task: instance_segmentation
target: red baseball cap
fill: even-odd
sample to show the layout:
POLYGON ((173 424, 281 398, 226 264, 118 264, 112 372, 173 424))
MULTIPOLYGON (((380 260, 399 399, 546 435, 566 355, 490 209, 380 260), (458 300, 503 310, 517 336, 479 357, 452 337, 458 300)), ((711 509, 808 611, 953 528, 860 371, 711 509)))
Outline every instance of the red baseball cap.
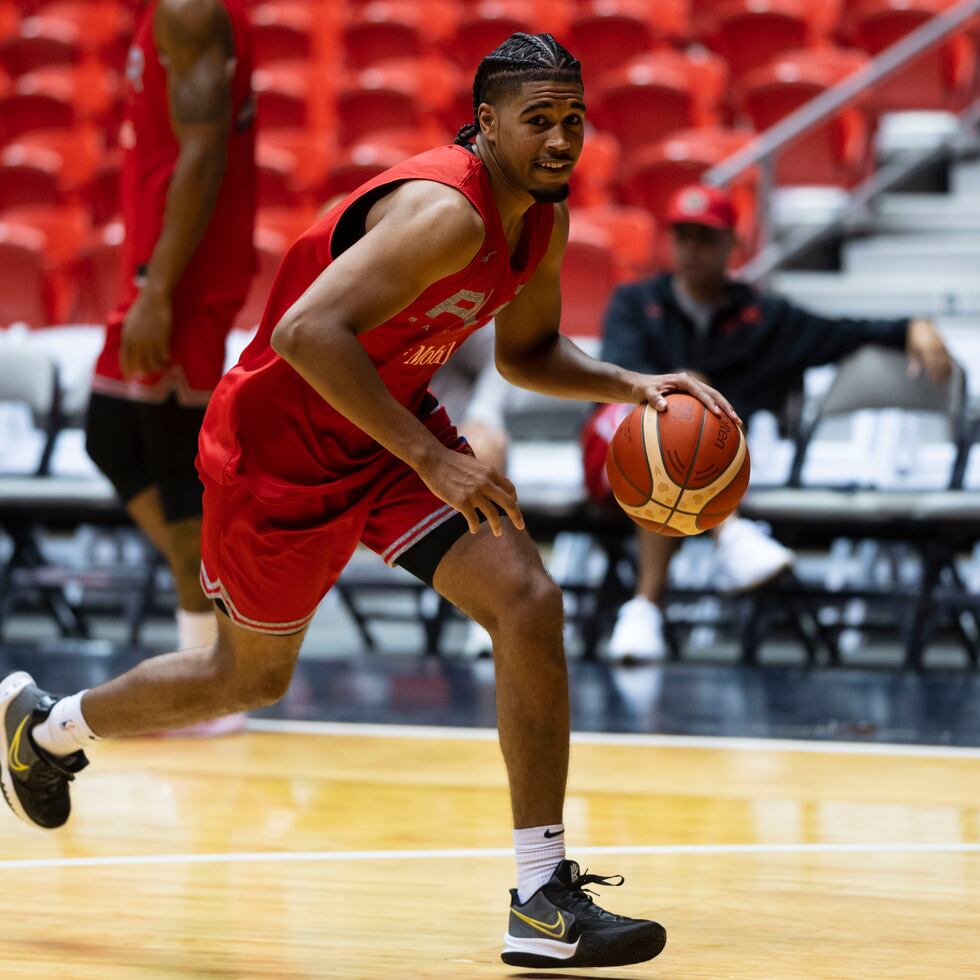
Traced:
POLYGON ((734 205, 729 195, 721 189, 706 185, 689 185, 676 192, 669 201, 666 216, 667 222, 672 225, 685 223, 701 225, 717 229, 735 229, 737 217, 734 205))

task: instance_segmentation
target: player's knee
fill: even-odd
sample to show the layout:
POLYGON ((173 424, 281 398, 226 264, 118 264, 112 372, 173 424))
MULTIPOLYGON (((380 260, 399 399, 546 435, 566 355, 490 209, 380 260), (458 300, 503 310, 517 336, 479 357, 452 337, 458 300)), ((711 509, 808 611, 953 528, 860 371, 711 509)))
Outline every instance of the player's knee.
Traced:
POLYGON ((560 636, 563 622, 563 605, 561 591, 554 580, 541 568, 515 578, 507 588, 501 590, 501 597, 496 616, 498 626, 519 631, 522 635, 547 637, 560 636))
POLYGON ((293 672, 293 662, 287 663, 272 663, 264 665, 259 669, 239 677, 236 688, 239 710, 251 710, 267 706, 275 703, 284 697, 289 687, 293 672))
POLYGON ((219 633, 219 638, 213 649, 212 658, 213 677, 225 707, 230 711, 258 709, 277 702, 285 695, 291 680, 295 663, 295 655, 283 656, 275 649, 254 649, 247 658, 242 657, 240 651, 235 651, 226 633, 219 633))

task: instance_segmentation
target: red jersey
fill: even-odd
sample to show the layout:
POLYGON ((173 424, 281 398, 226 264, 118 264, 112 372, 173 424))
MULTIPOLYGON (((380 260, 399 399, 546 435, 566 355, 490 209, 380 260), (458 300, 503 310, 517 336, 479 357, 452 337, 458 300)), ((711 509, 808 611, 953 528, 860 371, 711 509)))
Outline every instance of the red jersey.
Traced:
MULTIPOLYGON (((138 16, 134 39, 127 58, 125 115, 120 132, 120 143, 125 150, 121 175, 121 194, 125 233, 119 303, 127 308, 137 295, 137 283, 161 232, 168 188, 179 153, 179 144, 171 128, 167 92, 167 77, 153 38, 153 16, 157 0, 149 0, 138 16)), ((234 40, 235 68, 232 83, 232 129, 229 141, 227 166, 209 225, 174 291, 173 302, 177 307, 244 299, 257 264, 252 239, 256 192, 254 98, 251 87, 252 41, 250 25, 239 0, 222 0, 230 20, 234 40)))
POLYGON ((434 283, 398 315, 357 337, 389 390, 399 403, 419 415, 432 375, 470 335, 506 306, 532 275, 549 247, 554 217, 554 205, 534 205, 526 212, 521 239, 512 259, 485 165, 473 152, 459 145, 438 148, 409 159, 366 183, 322 217, 292 245, 280 266, 256 337, 214 391, 201 433, 198 467, 217 483, 241 483, 262 500, 297 494, 321 494, 333 488, 355 486, 369 481, 392 458, 380 445, 325 401, 270 345, 271 334, 281 317, 344 248, 362 235, 369 202, 361 200, 410 179, 424 179, 452 186, 468 198, 487 228, 481 250, 463 270, 434 283))

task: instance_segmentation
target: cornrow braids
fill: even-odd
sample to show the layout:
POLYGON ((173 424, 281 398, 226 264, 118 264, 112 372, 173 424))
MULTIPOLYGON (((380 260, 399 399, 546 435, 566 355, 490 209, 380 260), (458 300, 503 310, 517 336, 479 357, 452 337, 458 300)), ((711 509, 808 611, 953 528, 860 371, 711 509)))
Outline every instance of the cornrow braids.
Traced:
POLYGON ((464 145, 472 142, 481 129, 476 119, 479 106, 483 103, 493 103, 507 92, 528 81, 556 81, 581 83, 581 64, 552 35, 545 33, 534 35, 519 32, 512 35, 495 50, 482 59, 475 74, 473 85, 473 120, 460 128, 454 143, 464 145))

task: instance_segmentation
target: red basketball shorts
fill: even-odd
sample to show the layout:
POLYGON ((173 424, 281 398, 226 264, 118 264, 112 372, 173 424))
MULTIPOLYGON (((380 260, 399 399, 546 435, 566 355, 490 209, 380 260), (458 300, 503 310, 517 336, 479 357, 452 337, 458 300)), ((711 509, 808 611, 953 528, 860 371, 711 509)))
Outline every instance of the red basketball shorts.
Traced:
POLYGON ((171 363, 164 371, 145 376, 124 378, 120 366, 122 326, 129 308, 126 304, 116 309, 108 318, 104 345, 96 365, 93 390, 115 397, 143 401, 162 402, 173 393, 182 406, 205 406, 223 373, 227 337, 243 301, 238 299, 198 305, 174 304, 170 351, 171 363))
MULTIPOLYGON (((201 473, 204 486, 201 579, 205 594, 222 603, 231 620, 244 629, 283 636, 306 628, 321 600, 338 579, 359 543, 364 544, 393 566, 405 552, 459 513, 433 494, 411 467, 392 455, 365 481, 356 474, 336 484, 276 501, 259 500, 238 483, 220 484, 201 473)), ((443 444, 462 453, 471 451, 465 441, 460 438, 441 407, 424 422, 443 444)))

